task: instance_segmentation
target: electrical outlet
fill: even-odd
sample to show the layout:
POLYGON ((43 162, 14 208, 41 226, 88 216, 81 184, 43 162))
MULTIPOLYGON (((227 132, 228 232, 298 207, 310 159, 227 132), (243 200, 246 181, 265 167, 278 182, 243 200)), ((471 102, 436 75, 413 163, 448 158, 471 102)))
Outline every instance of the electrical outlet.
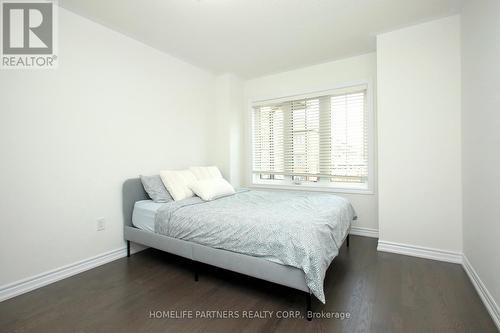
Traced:
POLYGON ((97 225, 96 227, 97 231, 101 231, 105 230, 106 225, 105 224, 105 220, 102 216, 102 218, 98 218, 97 221, 97 225))

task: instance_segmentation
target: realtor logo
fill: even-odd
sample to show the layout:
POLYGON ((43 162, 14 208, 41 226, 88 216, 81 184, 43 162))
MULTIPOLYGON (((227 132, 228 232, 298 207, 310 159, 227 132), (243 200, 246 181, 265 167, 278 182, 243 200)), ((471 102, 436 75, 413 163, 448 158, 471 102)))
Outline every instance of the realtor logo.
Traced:
POLYGON ((41 1, 33 0, 29 2, 15 1, 4 1, 1 2, 2 14, 2 59, 1 64, 2 68, 54 68, 56 64, 57 58, 55 52, 55 4, 51 1, 41 1))

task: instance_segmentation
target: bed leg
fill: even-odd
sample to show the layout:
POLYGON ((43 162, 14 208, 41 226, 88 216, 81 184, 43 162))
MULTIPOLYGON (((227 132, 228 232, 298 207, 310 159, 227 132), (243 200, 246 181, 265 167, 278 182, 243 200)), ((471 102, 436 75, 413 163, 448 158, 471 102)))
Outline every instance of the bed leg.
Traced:
POLYGON ((310 293, 306 293, 306 317, 308 321, 311 321, 312 319, 312 312, 311 299, 311 295, 310 293))
POLYGON ((346 240, 346 246, 349 247, 349 244, 350 236, 348 233, 346 240))
POLYGON ((196 261, 192 262, 194 263, 194 279, 197 283, 199 279, 199 265, 196 261))
POLYGON ((131 241, 127 240, 127 257, 130 257, 130 242, 131 241))

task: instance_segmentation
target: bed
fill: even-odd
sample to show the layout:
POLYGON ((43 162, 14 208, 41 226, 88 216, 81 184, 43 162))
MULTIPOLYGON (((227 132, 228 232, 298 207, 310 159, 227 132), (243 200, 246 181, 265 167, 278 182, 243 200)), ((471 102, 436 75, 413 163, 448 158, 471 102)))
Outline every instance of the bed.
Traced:
MULTIPOLYGON (((232 196, 206 202, 196 197, 166 204, 153 203, 145 192, 139 179, 130 179, 123 184, 124 237, 127 242, 127 254, 130 255, 130 242, 141 244, 187 258, 196 262, 200 262, 297 289, 306 293, 307 319, 311 319, 311 295, 315 296, 324 304, 323 281, 326 270, 345 240, 348 246, 351 221, 355 218, 355 212, 346 200, 332 195, 312 195, 287 192, 270 192, 241 190, 232 196), (308 219, 307 223, 300 222, 308 219)), ((195 270, 195 281, 199 275, 195 270)))

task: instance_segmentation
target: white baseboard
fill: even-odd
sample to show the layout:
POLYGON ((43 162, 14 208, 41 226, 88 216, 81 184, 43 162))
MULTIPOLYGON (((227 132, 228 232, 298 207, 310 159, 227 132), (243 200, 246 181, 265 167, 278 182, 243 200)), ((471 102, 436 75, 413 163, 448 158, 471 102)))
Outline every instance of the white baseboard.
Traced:
POLYGON ((454 263, 462 263, 462 253, 443 250, 432 248, 411 245, 391 242, 379 240, 378 243, 377 250, 380 251, 393 253, 417 257, 442 261, 454 263))
POLYGON ((478 275, 466 256, 463 254, 463 261, 462 265, 464 269, 475 288, 480 297, 500 332, 500 308, 478 275))
POLYGON ((361 227, 352 226, 351 229, 350 234, 354 235, 363 236, 367 237, 378 238, 378 230, 376 229, 361 227))
MULTIPOLYGON (((0 302, 33 290, 47 285, 88 270, 126 256, 126 247, 123 247, 86 259, 64 266, 24 279, 2 286, 0 286, 0 302)), ((132 253, 139 252, 131 250, 132 253)))

